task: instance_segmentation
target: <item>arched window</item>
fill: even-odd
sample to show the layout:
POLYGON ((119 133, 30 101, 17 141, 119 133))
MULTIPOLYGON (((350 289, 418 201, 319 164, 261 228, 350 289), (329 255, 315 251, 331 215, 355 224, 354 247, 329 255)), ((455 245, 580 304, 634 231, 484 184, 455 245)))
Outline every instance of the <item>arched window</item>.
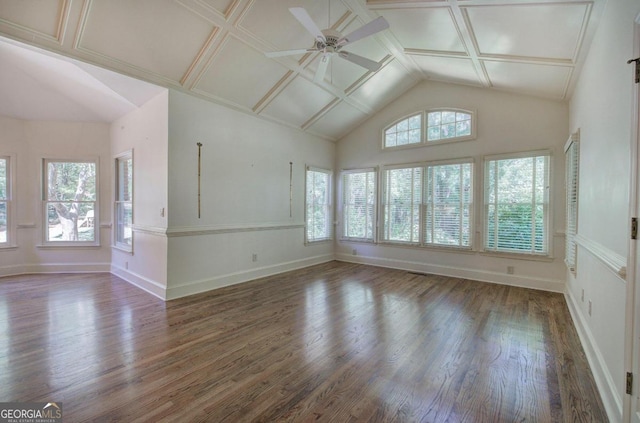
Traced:
POLYGON ((437 110, 432 110, 427 112, 427 143, 436 141, 447 140, 471 139, 475 136, 473 116, 473 112, 464 110, 454 109, 441 109, 437 110))
POLYGON ((423 133, 422 126, 423 114, 421 112, 414 115, 407 117, 395 122, 384 130, 384 148, 390 148, 422 143, 423 138, 422 133, 423 133))
POLYGON ((474 112, 468 110, 451 108, 441 108, 422 111, 400 119, 385 128, 383 132, 383 149, 393 149, 413 146, 428 145, 432 143, 467 140, 475 138, 475 119, 474 112))

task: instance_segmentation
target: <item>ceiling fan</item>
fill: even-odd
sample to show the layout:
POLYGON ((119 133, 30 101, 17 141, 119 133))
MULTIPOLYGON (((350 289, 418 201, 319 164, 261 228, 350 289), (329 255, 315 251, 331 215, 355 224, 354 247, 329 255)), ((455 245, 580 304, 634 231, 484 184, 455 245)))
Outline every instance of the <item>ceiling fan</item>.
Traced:
POLYGON ((369 59, 347 51, 342 50, 343 47, 361 39, 372 35, 389 27, 388 23, 383 17, 379 17, 344 36, 339 32, 331 28, 320 30, 305 9, 301 7, 295 7, 288 9, 308 32, 314 36, 314 44, 312 48, 270 52, 265 53, 267 57, 278 57, 303 54, 313 52, 321 52, 322 54, 316 73, 314 77, 314 82, 318 83, 323 80, 331 57, 336 55, 351 62, 374 72, 380 68, 381 64, 369 59))

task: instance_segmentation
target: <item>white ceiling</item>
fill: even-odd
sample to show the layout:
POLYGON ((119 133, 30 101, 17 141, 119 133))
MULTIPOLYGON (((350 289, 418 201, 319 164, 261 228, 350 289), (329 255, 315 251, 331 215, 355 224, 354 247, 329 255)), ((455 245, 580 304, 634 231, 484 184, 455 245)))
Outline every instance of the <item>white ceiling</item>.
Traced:
MULTIPOLYGON (((421 80, 430 79, 535 95, 561 101, 569 98, 605 0, 404 0, 57 0, 0 0, 0 35, 167 87, 175 88, 330 139, 337 140, 421 80), (263 52, 311 47, 314 39, 288 11, 288 7, 303 6, 321 29, 329 26, 345 34, 381 15, 391 24, 387 30, 349 45, 347 50, 382 63, 381 69, 374 73, 339 58, 333 58, 324 81, 316 85, 313 80, 318 60, 317 53, 268 59, 263 52)), ((19 52, 15 43, 0 43, 0 114, 34 113, 34 119, 65 111, 79 120, 108 120, 152 95, 149 87, 136 88, 121 78, 82 63, 78 68, 67 60, 53 67, 26 50, 19 52), (7 95, 21 87, 25 92, 9 101, 7 95), (82 95, 74 82, 89 88, 89 95, 82 95), (35 106, 25 100, 42 94, 35 106), (107 103, 98 106, 98 94, 107 103)))

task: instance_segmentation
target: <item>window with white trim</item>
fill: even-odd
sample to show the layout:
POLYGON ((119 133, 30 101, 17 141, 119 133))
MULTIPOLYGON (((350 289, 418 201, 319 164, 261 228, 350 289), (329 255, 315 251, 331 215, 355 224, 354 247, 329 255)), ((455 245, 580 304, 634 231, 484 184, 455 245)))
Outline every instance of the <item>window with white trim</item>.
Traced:
POLYGON ((471 247, 471 235, 473 204, 473 163, 469 161, 462 163, 432 164, 426 167, 425 211, 424 226, 425 231, 424 244, 429 245, 465 247, 471 247))
POLYGON ((473 126, 473 113, 469 111, 452 109, 450 110, 442 109, 444 110, 435 110, 427 112, 427 142, 450 140, 469 139, 474 135, 473 126))
POLYGON ((0 156, 0 247, 9 246, 11 241, 11 233, 9 229, 11 224, 11 217, 10 213, 11 207, 11 185, 10 160, 8 156, 0 156))
POLYGON ((423 132, 422 127, 423 113, 421 112, 395 122, 384 130, 384 148, 391 148, 404 146, 414 144, 419 144, 423 142, 423 132))
POLYGON ((306 228, 306 242, 312 242, 323 241, 332 239, 331 173, 332 174, 331 170, 307 167, 306 176, 305 214, 306 228))
POLYGON ((420 244, 420 208, 422 201, 423 166, 410 167, 385 169, 384 174, 384 191, 382 203, 383 222, 382 229, 382 240, 389 242, 420 244))
POLYGON ((384 172, 382 230, 382 238, 385 242, 413 244, 423 246, 439 246, 465 248, 471 248, 472 242, 473 180, 473 161, 466 159, 458 161, 438 162, 402 167, 387 168, 384 172))
POLYGON ((114 235, 115 246, 126 251, 132 251, 133 241, 133 234, 132 230, 133 220, 133 159, 132 152, 130 151, 115 158, 115 183, 116 187, 114 211, 115 219, 115 237, 114 235))
POLYGON ((343 231, 342 235, 343 239, 373 241, 375 232, 376 194, 376 171, 373 169, 365 170, 351 170, 343 172, 342 180, 343 202, 342 218, 343 222, 343 231))
POLYGON ((578 215, 579 150, 579 134, 576 133, 571 136, 565 148, 566 196, 566 223, 565 246, 565 263, 571 272, 575 272, 577 259, 577 249, 575 239, 577 233, 578 215))
POLYGON ((484 247, 485 251, 543 255, 549 255, 549 200, 550 152, 535 152, 511 156, 489 157, 485 159, 485 234, 484 247))
POLYGON ((98 245, 98 207, 97 160, 61 160, 43 159, 43 189, 44 243, 51 245, 98 245))
POLYGON ((467 140, 475 138, 475 113, 469 110, 448 108, 450 109, 434 109, 420 112, 394 122, 383 130, 383 149, 391 149, 440 143, 454 141, 467 140))

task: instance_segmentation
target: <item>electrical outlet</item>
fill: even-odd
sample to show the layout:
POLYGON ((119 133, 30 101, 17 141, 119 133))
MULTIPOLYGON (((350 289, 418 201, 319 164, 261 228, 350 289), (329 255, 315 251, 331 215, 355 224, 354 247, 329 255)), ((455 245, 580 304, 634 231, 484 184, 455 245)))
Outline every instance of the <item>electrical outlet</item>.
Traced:
POLYGON ((592 314, 592 302, 593 301, 589 300, 588 305, 588 313, 590 317, 592 314))
POLYGON ((257 262, 258 260, 258 255, 255 253, 253 253, 252 256, 252 260, 253 262, 257 262))
POLYGON ((581 297, 581 301, 584 302, 584 296, 585 292, 583 288, 582 290, 581 297))
POLYGON ((125 263, 125 269, 127 269, 128 271, 129 265, 128 261, 127 260, 125 263))
POLYGON ((356 256, 357 254, 357 249, 352 249, 352 255, 356 256))
POLYGON ((166 208, 162 207, 160 209, 160 216, 163 217, 165 216, 165 209, 166 208))
POLYGON ((511 274, 510 275, 514 274, 515 270, 514 266, 508 266, 507 269, 507 274, 511 274))

